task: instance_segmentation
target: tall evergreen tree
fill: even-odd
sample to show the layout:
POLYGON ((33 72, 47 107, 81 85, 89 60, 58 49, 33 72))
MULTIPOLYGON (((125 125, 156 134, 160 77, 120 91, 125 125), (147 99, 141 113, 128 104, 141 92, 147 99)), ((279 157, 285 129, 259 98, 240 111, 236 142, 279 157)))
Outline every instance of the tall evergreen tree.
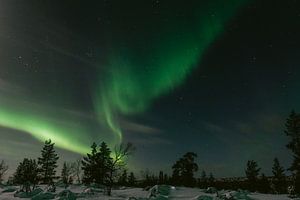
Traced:
POLYGON ((172 179, 174 184, 178 185, 191 186, 195 186, 196 181, 194 177, 194 173, 198 170, 198 166, 195 162, 195 159, 197 156, 198 155, 192 152, 187 152, 184 156, 177 161, 176 162, 172 167, 173 171, 173 174, 172 179))
POLYGON ((100 145, 97 163, 99 175, 98 173, 97 176, 99 178, 100 182, 106 185, 110 182, 109 178, 110 174, 110 170, 113 162, 113 158, 111 156, 111 151, 105 142, 102 142, 100 145))
POLYGON ((87 156, 83 158, 82 163, 82 168, 84 172, 83 182, 87 184, 94 183, 100 184, 104 184, 109 172, 109 166, 112 161, 111 155, 110 157, 111 152, 109 148, 105 142, 102 142, 98 149, 96 143, 93 143, 91 147, 91 153, 88 153, 87 156))
POLYGON ((133 172, 132 171, 129 175, 128 180, 128 185, 132 187, 136 185, 136 179, 133 172))
POLYGON ((119 181, 118 181, 120 185, 125 186, 129 185, 128 184, 128 178, 127 171, 128 170, 124 169, 120 177, 119 176, 119 181))
POLYGON ((8 169, 8 164, 7 166, 5 162, 3 159, 0 163, 0 185, 2 183, 4 174, 5 174, 8 169))
POLYGON ((199 187, 202 188, 207 188, 208 186, 208 182, 206 172, 203 170, 201 173, 201 175, 199 187))
POLYGON ((82 169, 84 173, 83 176, 82 182, 86 184, 89 184, 95 182, 96 177, 97 159, 97 144, 95 143, 93 143, 91 147, 91 153, 87 153, 87 156, 82 158, 82 169))
POLYGON ((259 181, 258 186, 260 187, 257 188, 259 192, 264 193, 269 193, 271 189, 269 180, 268 179, 263 172, 260 178, 259 177, 259 181))
POLYGON ((257 162, 256 162, 253 160, 249 160, 247 163, 247 167, 245 171, 247 179, 248 187, 250 191, 254 191, 257 190, 258 181, 258 177, 260 170, 260 168, 258 168, 257 162))
POLYGON ((25 158, 18 166, 16 171, 14 174, 13 180, 14 184, 19 184, 22 186, 21 189, 22 191, 29 192, 33 190, 38 182, 38 165, 36 161, 37 160, 25 158))
POLYGON ((165 173, 164 176, 164 184, 169 184, 169 179, 168 174, 165 173))
POLYGON ((172 183, 172 184, 177 186, 181 184, 182 184, 181 179, 181 169, 183 168, 182 163, 183 165, 182 159, 181 159, 177 161, 176 162, 172 167, 173 170, 171 179, 172 183))
POLYGON ((65 162, 64 161, 63 166, 61 173, 61 177, 62 181, 65 185, 65 187, 69 187, 67 186, 72 183, 73 179, 72 178, 72 167, 70 163, 65 162))
POLYGON ((164 184, 164 175, 163 171, 159 171, 158 184, 164 184))
POLYGON ((209 174, 208 182, 208 186, 213 187, 214 185, 215 179, 212 173, 209 174))
POLYGON ((274 162, 272 169, 273 177, 272 182, 274 187, 275 193, 282 194, 287 192, 287 186, 286 177, 284 173, 285 170, 284 169, 280 164, 278 159, 276 158, 275 157, 274 162))
POLYGON ((294 179, 295 187, 295 192, 300 195, 300 115, 294 111, 292 111, 286 121, 285 128, 286 126, 285 132, 287 136, 291 139, 289 143, 287 144, 287 148, 291 150, 293 154, 293 158, 294 158, 292 165, 289 169, 290 170, 294 173, 295 181, 294 179))
POLYGON ((55 177, 57 165, 57 161, 59 158, 54 149, 54 143, 52 143, 50 139, 45 141, 44 146, 41 152, 41 157, 38 158, 39 170, 39 172, 42 183, 47 184, 52 184, 55 177))

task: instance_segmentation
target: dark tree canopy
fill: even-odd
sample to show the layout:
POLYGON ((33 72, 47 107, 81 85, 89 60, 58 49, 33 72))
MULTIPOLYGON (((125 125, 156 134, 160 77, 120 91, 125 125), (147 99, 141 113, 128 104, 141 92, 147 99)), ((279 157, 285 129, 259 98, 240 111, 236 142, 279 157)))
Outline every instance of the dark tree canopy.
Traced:
POLYGON ((38 182, 38 165, 36 161, 37 160, 25 158, 18 166, 13 178, 13 182, 16 184, 18 184, 22 185, 22 186, 21 190, 25 190, 25 192, 29 192, 33 189, 35 188, 35 186, 38 182), (31 186, 33 186, 33 187, 31 190, 31 186))
POLYGON ((82 163, 82 168, 84 172, 83 180, 82 181, 87 184, 94 183, 101 184, 105 184, 105 179, 108 175, 109 170, 109 166, 112 161, 112 159, 110 156, 111 152, 109 148, 105 142, 102 142, 99 148, 98 147, 96 143, 93 143, 91 147, 91 153, 87 153, 87 156, 83 158, 82 163))
POLYGON ((286 177, 284 172, 285 172, 284 168, 280 165, 279 161, 276 157, 274 160, 274 163, 272 169, 273 177, 272 181, 274 188, 274 192, 277 193, 282 194, 287 192, 287 188, 286 177))
POLYGON ((54 146, 54 142, 53 144, 50 139, 45 141, 44 146, 41 152, 41 157, 38 158, 39 170, 39 172, 42 183, 47 184, 52 184, 54 179, 56 176, 57 161, 58 161, 59 157, 55 152, 54 146))
POLYGON ((198 155, 192 152, 187 152, 184 156, 177 161, 176 162, 172 167, 173 171, 172 180, 173 184, 178 185, 190 186, 194 186, 196 182, 194 176, 194 174, 197 170, 198 172, 198 166, 196 162, 195 164, 195 159, 197 156, 198 155))
POLYGON ((259 167, 258 169, 258 164, 254 160, 251 160, 247 161, 247 166, 245 171, 248 183, 248 186, 251 191, 255 191, 257 188, 258 180, 258 176, 261 169, 259 167))
POLYGON ((287 144, 287 148, 291 150, 293 154, 293 162, 290 168, 288 169, 290 170, 294 173, 295 181, 295 192, 299 194, 300 194, 300 115, 294 111, 292 111, 286 121, 285 127, 286 127, 285 131, 286 135, 290 138, 290 142, 287 144))

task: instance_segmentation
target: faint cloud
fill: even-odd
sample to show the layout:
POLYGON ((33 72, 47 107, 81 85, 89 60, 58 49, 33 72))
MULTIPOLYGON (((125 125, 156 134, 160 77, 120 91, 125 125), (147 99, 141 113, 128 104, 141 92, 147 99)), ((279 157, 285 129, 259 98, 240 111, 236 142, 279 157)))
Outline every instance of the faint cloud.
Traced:
POLYGON ((120 123, 120 125, 124 131, 131 133, 146 134, 159 134, 163 132, 163 131, 157 128, 146 125, 141 124, 124 120, 123 119, 120 123))

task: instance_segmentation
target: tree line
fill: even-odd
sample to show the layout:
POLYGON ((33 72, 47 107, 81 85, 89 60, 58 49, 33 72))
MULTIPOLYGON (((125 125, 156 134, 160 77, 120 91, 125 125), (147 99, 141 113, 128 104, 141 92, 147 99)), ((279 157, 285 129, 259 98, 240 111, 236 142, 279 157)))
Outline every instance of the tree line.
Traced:
MULTIPOLYGON (((46 184, 53 187, 59 182, 67 186, 74 183, 105 187, 106 193, 110 196, 113 186, 145 187, 160 184, 167 184, 177 186, 197 187, 202 188, 214 187, 218 189, 246 189, 250 191, 258 191, 264 193, 287 193, 288 189, 296 194, 300 194, 300 114, 292 111, 286 121, 285 126, 285 133, 291 140, 286 146, 292 153, 294 158, 291 166, 287 170, 291 171, 293 176, 287 177, 285 173, 286 171, 280 164, 278 159, 274 158, 271 177, 266 177, 261 171, 256 161, 252 160, 247 161, 245 171, 246 178, 242 179, 215 179, 212 173, 207 176, 206 172, 202 170, 200 178, 195 178, 195 174, 199 169, 198 165, 196 162, 197 154, 193 152, 187 152, 172 165, 172 173, 170 176, 161 170, 157 176, 146 170, 142 172, 142 179, 137 180, 135 174, 126 170, 127 159, 135 150, 134 146, 130 143, 118 145, 112 151, 105 142, 98 144, 92 143, 90 153, 86 154, 83 158, 72 163, 64 162, 60 176, 56 176, 57 162, 59 158, 55 151, 54 144, 50 140, 46 140, 41 151, 41 156, 37 159, 24 158, 19 164, 13 176, 9 179, 8 183, 21 185, 21 190, 28 192, 34 190, 37 184, 46 184)), ((4 161, 0 161, 0 183, 3 179, 3 177, 8 168, 4 161)))

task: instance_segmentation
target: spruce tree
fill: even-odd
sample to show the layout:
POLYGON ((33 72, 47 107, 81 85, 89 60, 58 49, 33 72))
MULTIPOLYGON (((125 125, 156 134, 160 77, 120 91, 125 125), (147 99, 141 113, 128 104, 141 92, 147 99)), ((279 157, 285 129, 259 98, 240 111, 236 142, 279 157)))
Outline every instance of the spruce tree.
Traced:
POLYGON ((128 184, 128 178, 127 171, 128 170, 124 169, 120 177, 119 176, 119 181, 118 181, 121 186, 127 186, 128 184))
POLYGON ((258 177, 260 169, 261 168, 258 168, 257 162, 256 162, 253 160, 249 160, 247 163, 247 167, 245 171, 247 179, 248 187, 250 191, 254 191, 257 190, 258 181, 258 177))
POLYGON ((209 176, 208 180, 208 184, 211 188, 212 186, 213 188, 215 179, 212 173, 210 173, 209 176))
POLYGON ((206 172, 203 170, 201 173, 200 184, 200 188, 207 188, 208 186, 208 182, 206 172))
POLYGON ((160 184, 164 184, 164 175, 163 171, 159 171, 158 183, 160 184))
POLYGON ((18 184, 22 186, 21 189, 22 191, 29 192, 33 190, 38 182, 38 165, 36 161, 37 160, 25 158, 18 166, 15 173, 14 174, 13 180, 14 184, 18 184), (31 187, 32 185, 32 189, 31 187))
POLYGON ((111 151, 110 149, 105 142, 102 142, 100 145, 98 156, 97 164, 98 168, 98 173, 96 179, 97 182, 100 183, 107 185, 110 181, 109 178, 110 174, 109 174, 111 169, 110 169, 113 162, 113 160, 111 156, 111 151))
POLYGON ((83 176, 83 180, 82 178, 83 183, 88 184, 95 182, 97 166, 97 144, 95 143, 93 143, 91 147, 91 153, 87 153, 87 156, 83 158, 82 163, 82 169, 84 173, 83 176))
POLYGON ((7 166, 5 162, 3 159, 0 163, 0 185, 2 183, 4 175, 8 169, 8 164, 7 166))
POLYGON ((168 174, 164 174, 164 184, 169 184, 169 179, 168 174))
POLYGON ((171 181, 173 185, 177 186, 181 184, 182 184, 181 179, 181 170, 183 166, 182 167, 182 162, 181 160, 183 159, 178 160, 180 161, 176 161, 176 162, 172 167, 173 171, 172 174, 171 181))
POLYGON ((287 136, 291 139, 289 143, 287 144, 287 148, 291 150, 293 154, 293 158, 294 158, 292 165, 289 169, 290 170, 294 173, 295 181, 294 179, 295 187, 295 192, 300 195, 300 115, 294 111, 292 111, 286 121, 285 128, 286 126, 285 132, 287 136))
POLYGON ((87 184, 93 183, 102 184, 106 184, 108 177, 110 169, 109 169, 112 162, 112 160, 111 155, 110 157, 111 152, 109 148, 105 142, 102 142, 98 150, 97 145, 95 142, 91 147, 91 153, 88 153, 86 157, 83 158, 82 163, 82 169, 84 172, 83 182, 87 184))
POLYGON ((173 184, 177 185, 190 186, 188 187, 195 186, 196 181, 194 177, 194 173, 198 170, 198 166, 196 162, 195 164, 195 159, 197 156, 198 155, 192 152, 187 152, 184 156, 177 161, 176 162, 172 167, 173 171, 172 180, 173 184))
POLYGON ((50 139, 45 141, 44 146, 41 152, 41 157, 38 158, 39 170, 39 172, 42 183, 47 184, 53 184, 53 180, 55 177, 57 165, 57 162, 59 158, 54 149, 54 143, 52 143, 50 139))
POLYGON ((61 177, 62 181, 65 185, 65 187, 69 187, 67 186, 72 183, 72 169, 70 164, 66 162, 65 163, 64 161, 63 166, 61 173, 61 177))
POLYGON ((128 180, 128 185, 132 187, 136 185, 136 179, 133 172, 132 171, 129 175, 128 180))
POLYGON ((259 192, 264 193, 269 193, 271 189, 269 180, 268 179, 265 175, 266 174, 262 173, 261 177, 260 177, 258 186, 260 187, 257 188, 259 192))
POLYGON ((274 192, 278 194, 282 194, 287 192, 287 186, 286 177, 284 173, 285 170, 284 169, 280 164, 277 158, 276 159, 275 157, 274 162, 272 169, 273 177, 272 181, 274 188, 275 191, 274 192))

